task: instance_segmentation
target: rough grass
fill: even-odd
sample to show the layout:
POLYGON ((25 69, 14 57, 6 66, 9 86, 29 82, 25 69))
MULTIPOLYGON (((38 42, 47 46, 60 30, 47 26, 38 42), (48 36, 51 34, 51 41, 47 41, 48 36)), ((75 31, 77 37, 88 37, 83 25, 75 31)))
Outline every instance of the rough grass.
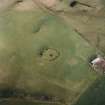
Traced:
POLYGON ((95 81, 92 85, 92 86, 89 87, 83 94, 75 104, 76 105, 85 105, 83 104, 88 105, 104 105, 105 103, 105 92, 104 94, 105 88, 105 77, 103 77, 105 76, 101 77, 95 81))
POLYGON ((0 44, 0 60, 1 70, 5 70, 8 75, 2 80, 0 85, 13 88, 24 89, 25 91, 32 92, 36 92, 49 94, 57 96, 64 100, 63 102, 67 103, 71 103, 78 98, 81 93, 85 90, 96 80, 97 76, 95 73, 90 70, 88 62, 88 58, 97 51, 97 50, 90 45, 81 37, 68 25, 64 22, 64 20, 56 16, 53 16, 43 12, 42 11, 24 12, 9 11, 5 13, 0 17, 1 24, 2 23, 0 27, 0 42, 2 42, 2 48, 0 44), (39 55, 40 49, 44 48, 45 47, 55 49, 59 52, 60 52, 60 56, 55 61, 51 62, 42 59, 39 55), (8 80, 4 79, 7 78, 8 80))
POLYGON ((11 105, 48 105, 49 104, 54 105, 58 105, 60 104, 48 103, 45 102, 45 103, 30 101, 26 100, 22 99, 24 100, 15 99, 11 99, 9 100, 3 100, 0 104, 3 105, 8 105, 6 104, 11 105))

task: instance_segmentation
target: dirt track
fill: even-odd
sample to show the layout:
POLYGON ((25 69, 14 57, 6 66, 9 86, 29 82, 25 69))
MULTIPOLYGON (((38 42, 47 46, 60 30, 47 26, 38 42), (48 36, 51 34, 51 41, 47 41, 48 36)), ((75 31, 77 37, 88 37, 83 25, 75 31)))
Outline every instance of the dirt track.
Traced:
MULTIPOLYGON (((20 10, 22 10, 26 9, 27 10, 31 8, 31 10, 34 6, 34 3, 32 3, 32 0, 25 0, 19 3, 17 1, 19 0, 0 0, 0 11, 2 11, 8 8, 9 7, 13 6, 11 5, 16 5, 16 8, 20 10)), ((55 5, 57 0, 39 0, 40 2, 45 5, 49 7, 51 7, 55 5)), ((38 1, 38 0, 34 0, 34 1, 38 1)))
POLYGON ((4 10, 16 3, 17 0, 0 0, 0 11, 4 10))

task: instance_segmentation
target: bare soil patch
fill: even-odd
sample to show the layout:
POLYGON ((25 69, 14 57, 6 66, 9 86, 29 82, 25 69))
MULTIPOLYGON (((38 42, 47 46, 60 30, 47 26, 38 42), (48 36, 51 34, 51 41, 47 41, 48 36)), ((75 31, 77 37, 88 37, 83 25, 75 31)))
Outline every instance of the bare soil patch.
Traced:
POLYGON ((34 10, 36 6, 34 2, 31 0, 25 0, 22 2, 20 2, 15 5, 14 9, 19 11, 23 11, 34 10))
POLYGON ((56 5, 57 1, 58 0, 39 0, 40 2, 48 7, 52 7, 56 5))

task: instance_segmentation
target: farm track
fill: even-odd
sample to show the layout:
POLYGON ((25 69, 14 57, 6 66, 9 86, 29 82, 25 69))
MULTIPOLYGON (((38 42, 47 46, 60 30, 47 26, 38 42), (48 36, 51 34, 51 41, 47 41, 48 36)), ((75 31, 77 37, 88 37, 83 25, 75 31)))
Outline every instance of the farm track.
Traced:
POLYGON ((18 0, 0 0, 0 12, 4 12, 5 11, 10 7, 15 5, 17 1, 18 0))

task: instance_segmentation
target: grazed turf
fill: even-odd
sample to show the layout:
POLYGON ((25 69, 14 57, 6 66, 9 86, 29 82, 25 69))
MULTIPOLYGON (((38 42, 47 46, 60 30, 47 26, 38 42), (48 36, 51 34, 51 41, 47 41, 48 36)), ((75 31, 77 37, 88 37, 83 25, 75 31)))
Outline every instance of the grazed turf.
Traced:
POLYGON ((0 58, 1 69, 5 70, 7 74, 7 76, 1 81, 1 85, 6 83, 6 87, 9 86, 15 88, 23 89, 29 92, 35 92, 51 94, 62 98, 67 102, 71 102, 76 99, 87 86, 91 84, 96 78, 96 74, 89 69, 88 59, 91 55, 95 53, 96 49, 95 49, 91 46, 82 38, 76 33, 73 30, 70 26, 66 25, 64 21, 58 17, 49 15, 49 14, 41 12, 42 11, 24 12, 8 11, 2 15, 0 19, 2 23, 0 31, 0 39, 2 43, 3 41, 3 46, 1 47, 0 58), (42 48, 47 48, 56 49, 60 54, 60 56, 55 60, 51 62, 41 58, 39 54, 42 48), (5 78, 9 78, 6 81, 5 78))
MULTIPOLYGON (((86 40, 77 33, 74 30, 71 26, 67 24, 64 20, 57 16, 38 10, 32 11, 34 12, 28 11, 20 11, 10 10, 0 15, 0 24, 1 22, 0 29, 0 73, 1 71, 0 78, 0 84, 1 88, 11 88, 22 89, 30 93, 35 93, 51 95, 56 96, 62 99, 62 103, 72 103, 77 100, 77 99, 87 88, 91 86, 93 82, 97 79, 98 75, 90 69, 88 59, 89 57, 97 52, 95 47, 91 46, 86 40), (41 51, 42 53, 45 48, 55 50, 59 53, 59 56, 53 61, 51 61, 47 60, 50 58, 44 59, 42 59, 47 57, 42 57, 41 51)), ((102 44, 105 41, 101 41, 102 44)))

